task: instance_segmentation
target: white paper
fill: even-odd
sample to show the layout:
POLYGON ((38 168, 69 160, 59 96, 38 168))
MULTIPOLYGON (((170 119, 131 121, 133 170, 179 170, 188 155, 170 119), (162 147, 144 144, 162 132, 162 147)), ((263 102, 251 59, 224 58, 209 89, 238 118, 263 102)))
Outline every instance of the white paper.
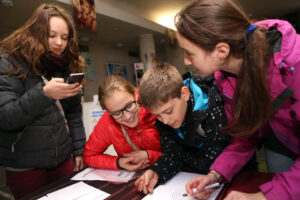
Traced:
POLYGON ((135 172, 131 172, 124 170, 112 170, 102 169, 88 168, 86 169, 72 177, 71 180, 99 180, 117 182, 127 182, 132 179, 133 175, 134 177, 135 172))
MULTIPOLYGON (((151 194, 148 194, 147 196, 142 199, 145 200, 155 200, 159 199, 168 200, 196 200, 196 198, 189 196, 186 191, 185 188, 186 183, 192 178, 198 177, 203 175, 199 174, 183 172, 179 172, 179 173, 163 185, 160 185, 153 190, 155 191, 151 194)), ((221 190, 223 186, 223 185, 217 189, 213 192, 208 200, 215 200, 221 190)))
POLYGON ((37 200, 103 200, 109 196, 111 195, 107 193, 89 185, 83 182, 79 182, 61 189, 51 193, 49 193, 43 197, 42 197, 37 200))

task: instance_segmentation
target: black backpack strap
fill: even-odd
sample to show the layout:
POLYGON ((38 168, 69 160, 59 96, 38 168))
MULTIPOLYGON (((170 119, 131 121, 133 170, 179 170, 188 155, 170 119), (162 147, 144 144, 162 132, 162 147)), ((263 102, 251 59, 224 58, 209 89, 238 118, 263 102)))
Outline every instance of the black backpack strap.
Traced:
POLYGON ((273 106, 274 111, 276 111, 282 106, 284 102, 292 96, 294 92, 295 91, 287 87, 283 92, 276 97, 276 99, 274 99, 272 103, 272 108, 273 106))

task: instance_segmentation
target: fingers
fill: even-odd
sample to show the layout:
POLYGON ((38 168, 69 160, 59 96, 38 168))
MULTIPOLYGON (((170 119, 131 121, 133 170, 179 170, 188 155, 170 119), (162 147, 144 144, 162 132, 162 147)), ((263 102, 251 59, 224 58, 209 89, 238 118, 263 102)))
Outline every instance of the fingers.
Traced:
POLYGON ((131 162, 132 162, 134 158, 133 157, 125 158, 123 157, 119 159, 119 163, 121 167, 127 170, 132 171, 131 167, 132 169, 131 162))
POLYGON ((77 156, 75 159, 75 164, 74 171, 78 171, 82 169, 84 166, 84 164, 82 156, 77 156))
POLYGON ((149 193, 153 193, 154 188, 158 181, 158 176, 156 176, 158 175, 154 176, 152 180, 150 182, 148 188, 149 193))
POLYGON ((46 84, 43 88, 45 95, 53 99, 62 99, 74 96, 80 92, 83 87, 83 86, 78 83, 71 84, 67 84, 63 82, 63 79, 59 78, 54 78, 46 84))

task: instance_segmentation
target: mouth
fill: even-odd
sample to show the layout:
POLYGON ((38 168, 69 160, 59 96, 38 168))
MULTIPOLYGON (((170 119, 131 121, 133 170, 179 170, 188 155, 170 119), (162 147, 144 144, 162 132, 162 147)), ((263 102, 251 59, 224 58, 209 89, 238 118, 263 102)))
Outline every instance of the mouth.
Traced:
POLYGON ((173 127, 173 129, 176 124, 176 122, 172 122, 174 123, 169 124, 169 126, 173 127))

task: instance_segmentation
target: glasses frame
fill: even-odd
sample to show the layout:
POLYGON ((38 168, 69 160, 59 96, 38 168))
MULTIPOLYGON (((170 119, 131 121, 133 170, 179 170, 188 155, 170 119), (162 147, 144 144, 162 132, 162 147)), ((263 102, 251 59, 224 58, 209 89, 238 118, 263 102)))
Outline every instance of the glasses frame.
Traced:
POLYGON ((125 107, 120 110, 114 112, 109 115, 114 119, 117 120, 121 119, 124 115, 124 111, 128 112, 132 112, 136 110, 137 106, 137 102, 138 101, 134 100, 132 101, 125 106, 125 107), (121 116, 119 117, 114 117, 115 114, 119 112, 121 112, 121 116), (128 108, 132 106, 134 104, 135 104, 135 108, 132 110, 128 110, 128 108))

